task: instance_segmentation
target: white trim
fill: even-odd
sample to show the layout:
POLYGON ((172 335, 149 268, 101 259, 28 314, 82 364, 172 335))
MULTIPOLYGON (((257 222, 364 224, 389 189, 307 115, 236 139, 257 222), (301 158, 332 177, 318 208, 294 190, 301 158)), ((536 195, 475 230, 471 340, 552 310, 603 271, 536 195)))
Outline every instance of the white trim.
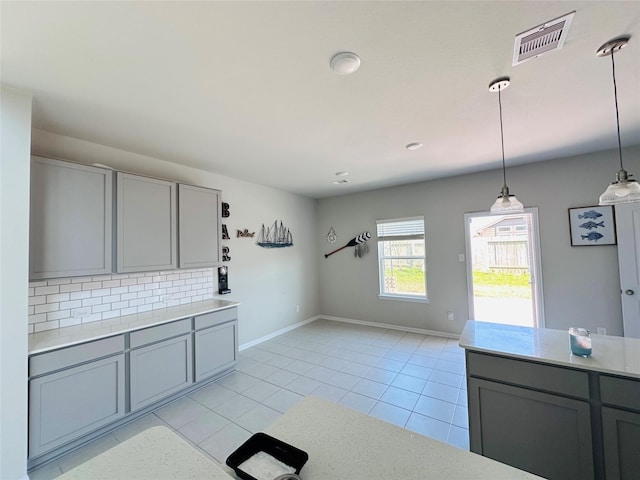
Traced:
POLYGON ((241 351, 271 339, 292 330, 312 322, 318 319, 323 317, 319 316, 315 316, 288 326, 271 333, 267 335, 243 344, 239 346, 238 350, 241 351))
POLYGON ((379 294, 378 297, 381 300, 391 300, 408 302, 423 303, 429 303, 429 298, 425 296, 417 296, 401 295, 383 294, 379 294))
POLYGON ((459 339, 461 335, 412 327, 403 326, 367 321, 322 315, 321 315, 316 318, 355 324, 376 327, 407 332, 454 339, 459 339))

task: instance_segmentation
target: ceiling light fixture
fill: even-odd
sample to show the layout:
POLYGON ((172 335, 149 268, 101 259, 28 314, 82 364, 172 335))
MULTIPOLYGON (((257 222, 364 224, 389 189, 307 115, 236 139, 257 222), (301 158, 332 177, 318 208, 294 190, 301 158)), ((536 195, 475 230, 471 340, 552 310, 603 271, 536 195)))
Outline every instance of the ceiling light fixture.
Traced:
POLYGON ((349 180, 345 178, 340 178, 342 179, 332 181, 331 183, 334 184, 343 184, 350 183, 350 180, 349 180))
POLYGON ((516 196, 510 193, 506 181, 506 170, 504 150, 504 144, 503 125, 501 99, 501 91, 508 87, 510 83, 509 77, 501 77, 491 82, 489 86, 489 91, 494 92, 498 92, 499 107, 500 115, 500 123, 502 154, 503 186, 500 194, 490 209, 490 214, 501 214, 520 213, 524 211, 523 204, 517 200, 516 196))
POLYGON ((619 51, 627 45, 630 38, 629 36, 622 36, 608 42, 603 45, 597 50, 596 55, 600 57, 610 55, 611 57, 616 115, 619 158, 620 168, 616 175, 616 181, 612 182, 603 194, 599 198, 599 205, 611 205, 636 202, 640 201, 640 185, 637 180, 630 178, 632 175, 627 172, 623 167, 619 117, 615 71, 614 52, 619 51))
POLYGON ((341 177, 349 175, 349 172, 336 172, 335 175, 341 177))
POLYGON ((417 150, 423 147, 423 144, 419 142, 413 142, 406 145, 405 148, 412 151, 417 150))
POLYGON ((331 59, 330 64, 331 68, 334 72, 338 74, 343 75, 351 74, 358 70, 360 65, 360 58, 355 53, 349 52, 341 52, 334 55, 331 59))

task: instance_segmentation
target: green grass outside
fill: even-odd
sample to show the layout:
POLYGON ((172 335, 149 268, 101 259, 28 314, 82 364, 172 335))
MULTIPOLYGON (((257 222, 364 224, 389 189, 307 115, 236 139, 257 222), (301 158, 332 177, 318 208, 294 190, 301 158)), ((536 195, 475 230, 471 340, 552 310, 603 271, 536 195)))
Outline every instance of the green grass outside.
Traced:
POLYGON ((528 273, 524 274, 516 274, 500 272, 489 272, 473 271, 474 296, 497 298, 503 297, 516 298, 524 298, 531 299, 530 275, 528 273))
MULTIPOLYGON (((489 272, 473 271, 474 292, 474 296, 497 298, 503 297, 516 298, 531 298, 530 274, 514 274, 499 272, 489 272)), ((386 272, 387 278, 394 276, 396 280, 396 287, 398 292, 411 293, 424 293, 425 284, 424 277, 424 272, 419 268, 408 268, 397 268, 386 272)))

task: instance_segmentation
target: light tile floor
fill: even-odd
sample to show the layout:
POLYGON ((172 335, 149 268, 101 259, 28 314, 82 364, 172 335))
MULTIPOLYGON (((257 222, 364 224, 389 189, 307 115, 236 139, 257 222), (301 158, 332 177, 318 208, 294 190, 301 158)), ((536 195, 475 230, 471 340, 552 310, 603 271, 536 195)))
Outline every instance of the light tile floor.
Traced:
POLYGON ((115 431, 30 473, 30 480, 51 479, 140 432, 152 426, 161 425, 169 427, 219 463, 224 463, 227 456, 251 435, 264 429, 305 396, 317 395, 399 426, 467 450, 469 446, 464 353, 455 340, 438 337, 324 320, 318 320, 243 351, 234 372, 115 431))

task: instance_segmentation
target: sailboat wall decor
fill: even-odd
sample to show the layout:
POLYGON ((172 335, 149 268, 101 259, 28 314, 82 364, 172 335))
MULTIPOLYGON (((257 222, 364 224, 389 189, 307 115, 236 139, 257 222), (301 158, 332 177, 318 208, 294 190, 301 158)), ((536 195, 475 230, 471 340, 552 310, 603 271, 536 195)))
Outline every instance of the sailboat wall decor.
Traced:
POLYGON ((271 227, 266 227, 263 223, 256 244, 264 248, 280 248, 293 246, 293 240, 292 235, 289 229, 285 227, 282 221, 278 223, 277 219, 271 227))

